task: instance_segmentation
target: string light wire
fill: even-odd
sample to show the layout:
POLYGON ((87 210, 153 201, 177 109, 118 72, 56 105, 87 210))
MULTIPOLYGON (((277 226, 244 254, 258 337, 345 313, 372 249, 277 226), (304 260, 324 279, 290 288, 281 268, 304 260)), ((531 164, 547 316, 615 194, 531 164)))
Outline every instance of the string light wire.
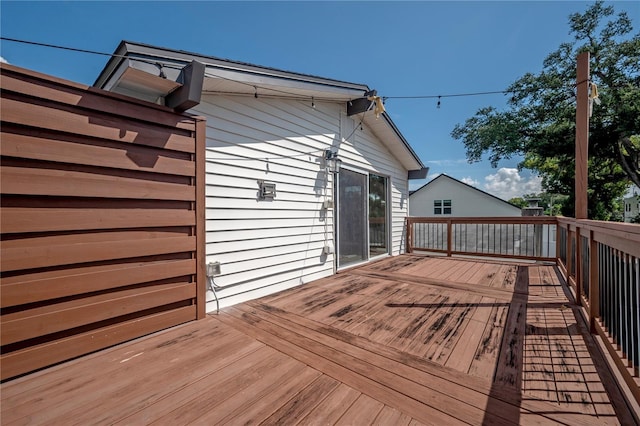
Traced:
MULTIPOLYGON (((108 53, 90 50, 57 45, 23 40, 1 36, 0 39, 1 40, 37 46, 57 49, 97 55, 113 57, 115 58, 132 59, 130 56, 112 53, 108 53)), ((182 67, 170 64, 161 64, 156 60, 150 60, 139 58, 134 58, 138 61, 155 65, 161 65, 166 68, 182 69, 182 67)), ((175 60, 179 58, 171 58, 175 60)))
MULTIPOLYGON (((181 69, 181 67, 171 64, 161 63, 156 60, 149 60, 141 58, 132 58, 131 56, 70 47, 31 41, 1 36, 1 40, 31 45, 50 48, 111 57, 117 58, 130 59, 158 66, 175 69, 181 69)), ((386 96, 382 97, 383 101, 390 99, 428 99, 479 96, 484 95, 514 93, 512 91, 504 90, 498 91, 491 91, 437 95, 417 95, 395 96, 386 96)), ((253 96, 257 97, 258 93, 258 89, 284 94, 296 99, 306 100, 310 99, 314 104, 314 97, 310 96, 301 96, 297 93, 287 91, 273 88, 259 86, 254 84, 236 80, 215 73, 207 69, 205 75, 209 77, 217 78, 249 86, 255 90, 253 96)), ((168 57, 165 59, 184 60, 183 58, 168 57)))
MULTIPOLYGON (((156 60, 150 60, 138 57, 134 58, 130 56, 64 46, 0 36, 0 40, 30 45, 97 55, 126 59, 133 59, 137 61, 154 65, 160 67, 160 75, 164 74, 161 68, 179 69, 183 68, 175 64, 161 63, 156 60)), ((496 91, 489 91, 432 95, 382 96, 383 101, 394 99, 400 100, 405 99, 438 99, 439 101, 443 98, 465 97, 501 94, 516 93, 512 90, 498 90, 496 91)), ((216 74, 206 70, 205 75, 209 77, 218 78, 237 83, 249 86, 255 89, 253 96, 258 98, 258 89, 289 95, 291 99, 310 100, 312 104, 315 104, 313 96, 302 96, 296 93, 278 89, 258 86, 254 84, 233 79, 216 74)), ((166 57, 165 59, 184 61, 184 58, 170 57, 166 57)), ((342 101, 345 99, 321 99, 327 101, 342 101)), ((570 86, 573 88, 584 82, 579 82, 570 86)), ((259 95, 262 97, 269 95, 259 95)), ((275 96, 271 95, 269 97, 273 98, 275 96)))

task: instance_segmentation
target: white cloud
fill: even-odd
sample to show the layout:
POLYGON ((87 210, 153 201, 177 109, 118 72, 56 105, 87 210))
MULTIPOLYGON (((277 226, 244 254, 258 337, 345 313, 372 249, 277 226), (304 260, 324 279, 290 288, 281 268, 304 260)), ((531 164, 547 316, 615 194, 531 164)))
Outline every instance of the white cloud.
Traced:
POLYGON ((8 61, 6 61, 1 55, 0 57, 0 63, 8 63, 8 61))
POLYGON ((480 184, 480 182, 470 177, 465 177, 461 179, 462 182, 467 184, 471 186, 478 187, 480 184))
POLYGON ((517 169, 513 168, 500 168, 497 173, 486 176, 485 179, 484 190, 502 199, 507 200, 527 194, 541 192, 541 178, 537 176, 532 176, 527 179, 521 176, 517 169))

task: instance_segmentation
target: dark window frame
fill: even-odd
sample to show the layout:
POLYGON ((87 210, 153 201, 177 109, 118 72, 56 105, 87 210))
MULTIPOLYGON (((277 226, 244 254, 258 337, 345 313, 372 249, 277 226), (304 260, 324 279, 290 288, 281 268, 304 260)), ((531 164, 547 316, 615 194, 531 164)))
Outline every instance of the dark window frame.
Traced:
POLYGON ((452 214, 452 202, 449 198, 449 200, 443 200, 443 214, 452 214))

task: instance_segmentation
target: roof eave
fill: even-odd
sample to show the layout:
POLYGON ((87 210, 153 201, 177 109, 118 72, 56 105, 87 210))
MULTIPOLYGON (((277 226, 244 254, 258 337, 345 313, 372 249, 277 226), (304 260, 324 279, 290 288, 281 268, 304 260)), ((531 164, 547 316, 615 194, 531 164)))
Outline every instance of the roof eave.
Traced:
MULTIPOLYGON (((178 73, 177 69, 195 61, 205 64, 205 78, 214 86, 227 82, 226 87, 230 87, 238 93, 246 93, 256 90, 255 87, 261 87, 262 94, 269 95, 271 86, 271 93, 275 95, 282 92, 278 87, 285 86, 290 93, 311 97, 315 94, 327 93, 325 98, 336 101, 357 99, 370 90, 367 85, 347 82, 292 72, 178 50, 164 48, 122 40, 96 80, 94 86, 107 89, 112 79, 123 72, 122 68, 129 66, 138 60, 140 68, 153 67, 153 62, 158 62, 158 70, 161 71, 160 65, 168 66, 164 71, 167 79, 175 79, 178 73)), ((372 114, 364 114, 364 121, 388 147, 390 151, 408 171, 414 171, 413 178, 424 178, 424 174, 428 170, 387 113, 383 113, 379 119, 372 114), (381 119, 385 126, 380 126, 381 119)))

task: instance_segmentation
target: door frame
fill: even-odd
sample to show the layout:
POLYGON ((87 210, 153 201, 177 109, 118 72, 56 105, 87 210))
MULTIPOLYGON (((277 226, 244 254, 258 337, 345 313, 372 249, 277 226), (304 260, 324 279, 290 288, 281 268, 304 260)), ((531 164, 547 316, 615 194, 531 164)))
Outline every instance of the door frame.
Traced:
POLYGON ((334 240, 335 254, 334 259, 336 271, 350 268, 365 264, 372 260, 387 256, 391 253, 391 214, 392 210, 391 201, 391 177, 385 174, 348 165, 340 164, 337 172, 334 172, 334 186, 333 190, 335 203, 334 208, 334 240), (343 169, 353 172, 364 175, 366 184, 364 206, 365 204, 365 216, 366 224, 365 229, 366 259, 345 265, 341 266, 339 263, 340 253, 340 236, 339 227, 341 218, 340 217, 339 209, 341 201, 339 196, 340 172, 343 169), (371 256, 370 249, 369 215, 369 194, 370 190, 369 181, 370 174, 373 174, 386 178, 386 184, 385 193, 386 197, 385 214, 385 227, 386 253, 380 254, 375 256, 371 256))

